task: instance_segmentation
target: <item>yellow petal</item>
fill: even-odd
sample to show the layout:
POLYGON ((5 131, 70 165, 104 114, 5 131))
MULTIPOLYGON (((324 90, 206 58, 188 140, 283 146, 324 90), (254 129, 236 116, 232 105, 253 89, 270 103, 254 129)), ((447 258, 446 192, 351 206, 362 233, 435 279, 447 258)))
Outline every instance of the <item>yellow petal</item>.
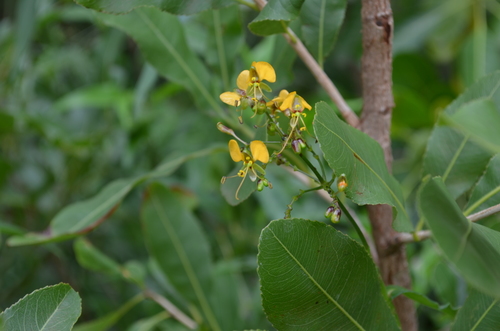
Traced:
POLYGON ((222 101, 231 106, 235 106, 235 107, 239 106, 241 102, 240 103, 241 96, 238 94, 234 92, 225 92, 220 95, 221 102, 222 101))
POLYGON ((266 146, 262 141, 257 140, 250 142, 250 148, 252 155, 253 159, 257 161, 257 160, 260 161, 264 163, 268 163, 269 161, 269 154, 268 150, 266 146))
POLYGON ((249 74, 249 70, 245 70, 241 72, 237 78, 237 84, 238 88, 242 90, 246 90, 249 84, 249 79, 250 81, 249 74))
POLYGON ((242 153, 238 144, 235 139, 231 139, 228 144, 230 155, 232 159, 234 162, 238 162, 243 160, 243 153, 242 153))
POLYGON ((288 95, 285 99, 280 107, 280 110, 292 109, 293 103, 295 98, 296 92, 292 92, 288 94, 288 95))
POLYGON ((300 99, 300 101, 303 107, 308 109, 309 110, 313 109, 312 108, 302 97, 298 96, 300 99))
POLYGON ((256 70, 259 77, 260 81, 266 80, 272 83, 276 82, 276 76, 274 68, 269 64, 269 63, 261 61, 263 62, 253 62, 252 65, 255 69, 256 70))
POLYGON ((288 91, 283 89, 283 90, 280 91, 278 99, 279 97, 280 101, 282 101, 287 97, 289 93, 288 91))

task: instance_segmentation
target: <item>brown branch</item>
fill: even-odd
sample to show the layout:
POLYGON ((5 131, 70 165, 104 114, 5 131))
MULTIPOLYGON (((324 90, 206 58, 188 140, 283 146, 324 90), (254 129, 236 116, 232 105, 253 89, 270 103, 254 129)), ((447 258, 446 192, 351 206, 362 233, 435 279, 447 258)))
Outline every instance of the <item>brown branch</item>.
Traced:
MULTIPOLYGON (((379 142, 383 149, 386 163, 389 171, 392 167, 392 156, 390 134, 391 115, 394 104, 392 92, 392 51, 393 21, 392 12, 389 0, 362 0, 362 37, 363 47, 362 66, 363 110, 360 129, 379 142)), ((392 227, 393 215, 391 206, 385 205, 373 205, 367 207, 373 235, 379 256, 379 267, 384 283, 397 285, 407 288, 411 288, 411 280, 404 245, 392 245, 398 234, 392 227)), ((394 305, 404 331, 416 331, 418 327, 414 303, 408 298, 401 296, 394 299, 394 305)))
MULTIPOLYGON (((316 79, 319 84, 321 85, 338 108, 341 114, 348 124, 354 127, 359 127, 359 119, 357 116, 348 105, 336 87, 304 45, 291 29, 287 27, 287 33, 284 33, 283 36, 309 69, 316 79)), ((267 0, 254 0, 260 10, 267 4, 267 0)))
MULTIPOLYGON (((423 230, 425 231, 420 231, 414 234, 412 233, 399 233, 394 239, 393 245, 407 244, 410 243, 422 241, 427 239, 431 237, 431 231, 427 230, 423 230)), ((500 204, 496 205, 488 208, 474 214, 468 216, 467 219, 472 222, 476 222, 487 217, 500 212, 500 204)))

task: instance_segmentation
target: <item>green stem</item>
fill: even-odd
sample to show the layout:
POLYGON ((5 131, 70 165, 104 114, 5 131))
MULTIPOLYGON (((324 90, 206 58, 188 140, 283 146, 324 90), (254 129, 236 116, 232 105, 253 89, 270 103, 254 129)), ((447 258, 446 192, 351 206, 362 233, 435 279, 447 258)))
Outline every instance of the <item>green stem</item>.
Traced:
POLYGON ((338 202, 339 206, 344 214, 348 219, 352 225, 355 229, 366 250, 370 253, 370 248, 363 234, 363 233, 355 221, 346 208, 339 199, 338 202))
POLYGON ((467 216, 469 215, 477 208, 483 203, 496 194, 500 192, 500 186, 497 187, 486 194, 472 205, 465 211, 464 210, 464 215, 467 216))
POLYGON ((317 181, 323 185, 327 184, 325 180, 314 166, 308 159, 309 158, 305 157, 302 153, 298 155, 302 158, 302 159, 314 173, 316 175, 317 179, 317 181))
POLYGON ((285 216, 284 218, 286 219, 291 217, 291 212, 293 209, 293 203, 297 201, 303 194, 313 191, 316 191, 324 188, 323 187, 322 185, 309 189, 305 190, 300 190, 299 194, 293 197, 291 202, 287 205, 287 209, 285 212, 285 216))

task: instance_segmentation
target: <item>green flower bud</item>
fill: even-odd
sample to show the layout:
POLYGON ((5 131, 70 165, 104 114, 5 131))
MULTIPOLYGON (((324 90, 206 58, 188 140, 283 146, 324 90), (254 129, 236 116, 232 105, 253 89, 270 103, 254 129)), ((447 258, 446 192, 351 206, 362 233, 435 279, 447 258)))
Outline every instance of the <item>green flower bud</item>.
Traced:
POLYGON ((259 192, 263 190, 265 186, 268 186, 266 185, 265 185, 264 181, 260 179, 257 183, 257 189, 259 192))
POLYGON ((339 208, 335 208, 335 211, 334 209, 333 213, 330 218, 331 222, 336 224, 337 223, 340 221, 341 214, 341 210, 339 208))
POLYGON ((335 210, 336 209, 332 206, 329 206, 325 212, 324 216, 326 216, 324 217, 330 219, 333 214, 335 210))
POLYGON ((291 145, 292 149, 296 154, 300 154, 302 150, 301 143, 300 145, 299 139, 296 139, 292 141, 291 145))
POLYGON ((235 135, 234 131, 228 127, 224 125, 220 122, 218 122, 217 125, 217 129, 222 132, 233 136, 235 135))

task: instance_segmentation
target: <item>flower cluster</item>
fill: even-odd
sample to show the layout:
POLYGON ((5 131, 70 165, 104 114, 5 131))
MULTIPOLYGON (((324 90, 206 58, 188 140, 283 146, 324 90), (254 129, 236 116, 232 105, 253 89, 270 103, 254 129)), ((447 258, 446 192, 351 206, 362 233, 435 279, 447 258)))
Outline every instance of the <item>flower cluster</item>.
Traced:
MULTIPOLYGON (((278 142, 266 142, 269 144, 280 143, 281 147, 274 154, 279 161, 280 156, 285 148, 290 147, 294 153, 300 154, 307 145, 301 134, 307 129, 303 118, 307 116, 304 109, 311 110, 311 106, 300 96, 294 91, 281 90, 279 94, 271 99, 264 93, 273 91, 266 82, 273 83, 277 80, 274 68, 268 62, 253 62, 250 68, 241 72, 238 76, 236 81, 237 89, 222 93, 219 98, 225 103, 236 108, 240 112, 239 121, 243 123, 241 112, 249 108, 253 111, 253 116, 265 114, 267 118, 266 125, 271 136, 278 133, 282 139, 278 142), (289 119, 287 128, 283 131, 278 120, 281 113, 289 119)), ((235 177, 243 178, 234 196, 238 200, 238 193, 247 175, 253 182, 258 179, 257 187, 259 191, 266 187, 272 187, 265 177, 265 167, 271 160, 265 141, 255 140, 248 144, 238 137, 233 130, 219 123, 217 127, 220 131, 231 135, 244 144, 241 149, 237 141, 233 139, 229 141, 229 152, 234 162, 243 162, 242 168, 235 177), (261 162, 263 166, 257 165, 257 161, 261 162)), ((229 177, 223 177, 222 183, 229 177)))

